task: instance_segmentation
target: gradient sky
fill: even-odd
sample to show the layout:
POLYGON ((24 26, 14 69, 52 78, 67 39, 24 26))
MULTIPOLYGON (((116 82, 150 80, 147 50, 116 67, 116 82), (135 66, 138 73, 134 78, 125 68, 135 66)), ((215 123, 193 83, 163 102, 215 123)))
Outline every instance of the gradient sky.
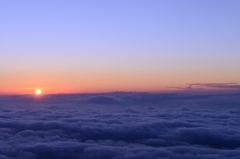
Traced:
POLYGON ((6 0, 0 2, 0 93, 32 93, 36 88, 40 88, 46 93, 62 93, 124 91, 160 91, 165 90, 169 87, 181 87, 191 83, 224 83, 229 82, 240 83, 240 0, 234 0, 138 0, 90 0, 70 0, 35 0, 6 0))

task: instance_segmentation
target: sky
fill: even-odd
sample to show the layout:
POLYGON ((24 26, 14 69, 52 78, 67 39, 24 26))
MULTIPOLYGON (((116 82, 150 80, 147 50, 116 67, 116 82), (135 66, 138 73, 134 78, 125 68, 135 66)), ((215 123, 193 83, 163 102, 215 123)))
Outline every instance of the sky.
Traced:
POLYGON ((41 89, 45 93, 75 93, 121 91, 164 91, 175 87, 184 87, 188 84, 197 83, 240 83, 240 44, 240 23, 239 19, 240 13, 240 0, 203 0, 199 1, 183 0, 149 0, 122 0, 112 1, 108 0, 100 1, 96 0, 86 1, 43 0, 39 1, 23 0, 0 1, 0 94, 24 94, 33 93, 36 88, 41 89))

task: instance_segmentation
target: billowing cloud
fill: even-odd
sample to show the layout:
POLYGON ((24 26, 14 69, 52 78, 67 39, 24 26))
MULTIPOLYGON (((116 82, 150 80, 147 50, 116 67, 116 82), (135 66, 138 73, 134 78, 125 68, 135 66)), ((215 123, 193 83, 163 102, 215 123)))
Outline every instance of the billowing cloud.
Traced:
POLYGON ((217 159, 221 158, 226 159, 238 159, 240 155, 240 111, 238 110, 240 98, 239 94, 211 95, 163 94, 133 93, 107 93, 105 94, 61 95, 51 95, 36 99, 30 96, 7 97, 5 96, 0 97, 0 158, 7 159, 40 159, 44 158, 49 159, 123 159, 144 159, 148 158, 155 159, 162 158, 166 159, 170 158, 189 159, 193 158, 202 159, 217 159))

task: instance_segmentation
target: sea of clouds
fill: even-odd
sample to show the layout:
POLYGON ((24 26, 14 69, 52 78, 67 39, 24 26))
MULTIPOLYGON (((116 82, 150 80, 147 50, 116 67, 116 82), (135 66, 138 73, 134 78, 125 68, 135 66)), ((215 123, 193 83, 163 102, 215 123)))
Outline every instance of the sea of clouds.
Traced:
POLYGON ((205 94, 159 93, 154 94, 146 93, 134 93, 114 92, 116 93, 93 94, 51 95, 45 95, 38 97, 29 95, 17 96, 0 96, 0 159, 231 159, 240 159, 240 94, 236 93, 230 94, 205 94))

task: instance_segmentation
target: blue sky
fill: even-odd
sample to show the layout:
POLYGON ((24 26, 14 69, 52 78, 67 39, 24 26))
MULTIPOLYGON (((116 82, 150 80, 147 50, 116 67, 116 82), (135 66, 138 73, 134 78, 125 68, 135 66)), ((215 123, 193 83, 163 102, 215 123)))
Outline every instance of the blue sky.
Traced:
MULTIPOLYGON (((124 86, 123 91, 135 81, 140 84, 135 86, 147 90, 149 83, 154 83, 149 87, 149 91, 155 87, 160 90, 171 85, 175 86, 198 82, 240 82, 239 68, 240 50, 240 23, 239 19, 240 13, 240 1, 236 0, 203 0, 199 1, 181 0, 164 1, 156 0, 146 1, 140 0, 122 1, 78 1, 48 0, 36 1, 24 0, 20 1, 14 0, 0 1, 0 53, 0 70, 4 85, 0 85, 0 88, 8 89, 13 83, 19 89, 22 84, 11 77, 22 77, 22 81, 29 80, 30 75, 45 77, 53 73, 60 77, 67 77, 63 80, 59 80, 59 85, 67 86, 73 82, 76 88, 80 87, 76 80, 91 78, 93 86, 97 82, 93 80, 102 77, 105 81, 108 77, 114 80, 131 76, 130 80, 120 81, 107 90, 120 89, 124 86), (148 78, 138 82, 137 81, 146 77, 148 78)), ((39 81, 28 87, 45 85, 51 88, 50 84, 43 84, 39 81)))

